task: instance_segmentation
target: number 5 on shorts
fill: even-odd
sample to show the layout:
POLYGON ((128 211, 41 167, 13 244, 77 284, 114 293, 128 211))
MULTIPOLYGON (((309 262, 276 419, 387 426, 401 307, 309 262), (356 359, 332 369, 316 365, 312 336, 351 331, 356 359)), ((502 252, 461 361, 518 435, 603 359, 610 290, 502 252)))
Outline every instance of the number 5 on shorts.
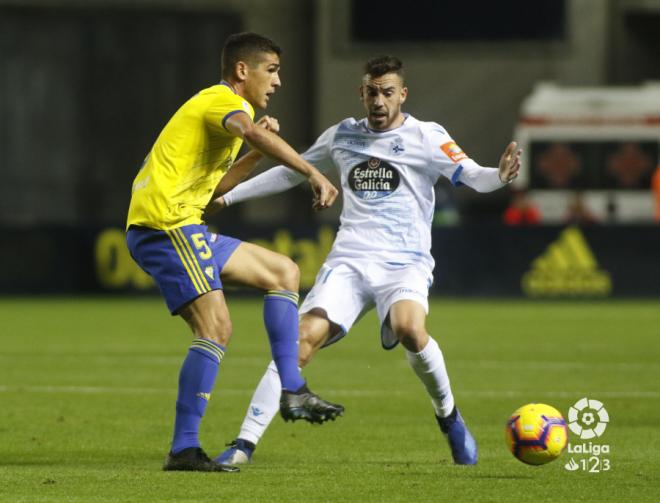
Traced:
POLYGON ((212 257, 212 253, 206 241, 203 233, 196 233, 191 235, 191 237, 195 246, 199 252, 199 257, 204 260, 208 260, 212 257))

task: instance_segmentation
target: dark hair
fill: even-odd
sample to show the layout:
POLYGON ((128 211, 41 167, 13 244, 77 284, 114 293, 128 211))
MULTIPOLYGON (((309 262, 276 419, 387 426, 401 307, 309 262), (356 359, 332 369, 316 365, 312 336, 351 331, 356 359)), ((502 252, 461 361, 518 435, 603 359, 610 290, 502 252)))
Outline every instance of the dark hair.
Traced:
POLYGON ((401 60, 393 56, 384 55, 371 58, 365 65, 365 73, 373 77, 380 77, 389 73, 396 73, 403 81, 404 77, 403 64, 401 60))
POLYGON ((222 52, 221 63, 221 72, 223 79, 231 76, 236 64, 240 61, 244 61, 250 65, 257 63, 256 58, 259 53, 273 53, 280 56, 282 52, 281 48, 273 41, 265 37, 255 33, 249 32, 244 32, 230 35, 225 42, 222 52))

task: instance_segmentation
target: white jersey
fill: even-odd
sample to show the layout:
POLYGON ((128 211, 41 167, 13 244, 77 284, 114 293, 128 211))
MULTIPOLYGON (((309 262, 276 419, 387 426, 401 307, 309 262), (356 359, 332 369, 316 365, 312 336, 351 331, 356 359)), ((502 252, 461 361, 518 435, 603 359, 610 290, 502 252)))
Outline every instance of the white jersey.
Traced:
MULTIPOLYGON (((434 263, 431 253, 431 224, 435 207, 434 186, 440 176, 445 176, 455 185, 465 183, 481 191, 490 191, 502 186, 496 169, 481 167, 462 152, 443 127, 433 122, 422 122, 407 114, 405 120, 400 127, 387 131, 376 131, 369 128, 366 120, 346 119, 325 131, 302 156, 324 173, 335 167, 340 177, 343 194, 343 205, 338 233, 327 260, 361 258, 395 264, 417 264, 423 266, 430 276, 434 263)), ((231 204, 249 198, 281 191, 304 180, 303 176, 281 165, 239 185, 225 196, 226 203, 231 204)))

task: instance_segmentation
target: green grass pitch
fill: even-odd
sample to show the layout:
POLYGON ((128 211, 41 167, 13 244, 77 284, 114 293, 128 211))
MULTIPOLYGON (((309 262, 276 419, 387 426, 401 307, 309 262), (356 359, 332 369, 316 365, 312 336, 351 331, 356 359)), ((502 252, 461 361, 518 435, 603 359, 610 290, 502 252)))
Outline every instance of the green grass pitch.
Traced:
MULTIPOLYGON (((440 501, 658 501, 660 486, 660 301, 562 302, 433 300, 427 328, 444 350, 457 401, 481 448, 477 467, 452 466, 448 449, 435 423, 428 398, 406 362, 401 348, 387 352, 380 348, 376 317, 370 312, 343 342, 322 351, 305 372, 312 389, 346 406, 346 416, 326 425, 285 424, 278 416, 258 448, 253 463, 237 474, 164 473, 160 469, 170 441, 178 370, 190 339, 183 321, 169 317, 160 299, 0 299, 0 501, 440 501), (525 402, 547 402, 565 413, 583 395, 603 401, 612 419, 600 442, 610 444, 611 471, 598 473, 564 470, 569 454, 544 467, 529 467, 515 460, 504 446, 504 424, 510 413, 525 402)), ((202 444, 212 456, 236 435, 251 394, 269 359, 259 300, 229 299, 235 329, 202 428, 202 444)))

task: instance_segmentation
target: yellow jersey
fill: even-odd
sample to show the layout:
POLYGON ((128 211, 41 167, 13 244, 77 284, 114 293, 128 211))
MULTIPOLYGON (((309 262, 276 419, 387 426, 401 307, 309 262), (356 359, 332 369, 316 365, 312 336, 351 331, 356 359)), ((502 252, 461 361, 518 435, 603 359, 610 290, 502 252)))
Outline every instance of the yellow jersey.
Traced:
POLYGON ((134 225, 163 230, 168 230, 185 225, 202 223, 202 215, 218 183, 233 163, 242 145, 242 138, 232 135, 226 128, 226 120, 235 113, 244 112, 254 118, 254 110, 248 102, 238 95, 227 85, 223 83, 203 90, 186 102, 174 115, 163 129, 145 160, 133 183, 132 194, 127 221, 127 227, 134 225))

